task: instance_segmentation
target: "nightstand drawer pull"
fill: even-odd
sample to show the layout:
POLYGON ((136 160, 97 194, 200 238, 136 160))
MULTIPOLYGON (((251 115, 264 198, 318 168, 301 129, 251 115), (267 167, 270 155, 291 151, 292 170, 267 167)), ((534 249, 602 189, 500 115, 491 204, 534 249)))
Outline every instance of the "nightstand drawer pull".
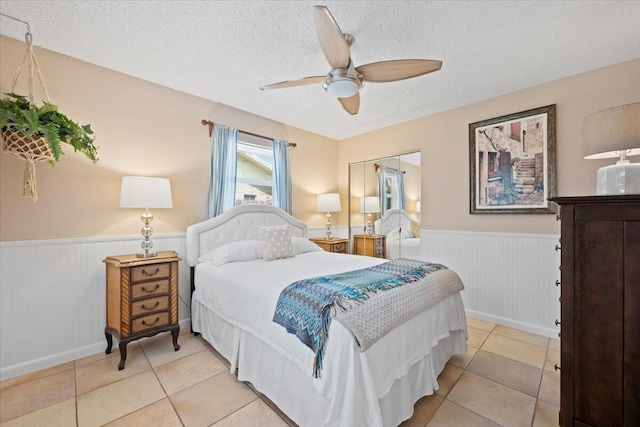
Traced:
POLYGON ((156 324, 160 321, 160 317, 156 317, 155 321, 152 323, 147 323, 146 320, 142 320, 141 324, 145 326, 152 326, 156 324))
POLYGON ((158 263, 160 264, 148 265, 137 266, 131 268, 131 283, 143 282, 148 280, 152 278, 157 280, 163 278, 169 278, 171 271, 171 263, 158 263))
POLYGON ((145 331, 151 329, 159 328, 170 324, 170 319, 168 310, 163 312, 158 312, 155 314, 148 315, 141 317, 131 319, 131 328, 132 334, 134 334, 145 331))
POLYGON ((144 310, 150 311, 155 309, 156 308, 160 305, 160 302, 158 301, 156 301, 155 305, 151 307, 148 307, 144 304, 141 305, 141 308, 144 310))
POLYGON ((557 371, 561 370, 561 367, 556 364, 554 364, 554 370, 557 371))
POLYGON ((557 326, 561 325, 561 322, 558 321, 558 319, 555 320, 555 325, 557 326))
POLYGON ((559 245, 555 245, 555 250, 557 251, 561 250, 561 246, 559 245))
POLYGON ((142 274, 149 277, 154 276, 160 271, 160 268, 158 267, 156 267, 155 271, 152 273, 147 272, 145 269, 142 269, 142 274))
POLYGON ((558 280, 557 279, 555 283, 556 287, 557 287, 562 283, 558 280))
MULTIPOLYGON (((163 294, 168 294, 170 289, 170 279, 158 279, 151 282, 135 283, 131 285, 131 299, 134 300, 142 299, 146 299, 151 296, 159 296, 163 294)), ((153 301, 145 301, 148 303, 153 304, 153 301)))
POLYGON ((149 293, 153 293, 157 291, 159 289, 160 285, 159 283, 156 283, 155 288, 151 290, 149 290, 144 286, 140 289, 144 292, 149 293))

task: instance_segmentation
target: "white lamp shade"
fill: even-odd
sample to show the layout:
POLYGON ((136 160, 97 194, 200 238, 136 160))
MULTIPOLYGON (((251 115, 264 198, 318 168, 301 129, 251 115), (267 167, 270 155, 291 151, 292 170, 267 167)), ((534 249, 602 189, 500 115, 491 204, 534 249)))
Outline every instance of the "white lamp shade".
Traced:
POLYGON ((416 203, 416 207, 415 211, 416 213, 420 213, 421 211, 421 202, 419 199, 416 203))
POLYGON ((368 196, 360 198, 359 205, 359 211, 365 213, 375 213, 380 212, 379 197, 368 196))
POLYGON ((328 193, 326 194, 321 194, 317 195, 317 212, 339 212, 341 209, 340 199, 339 194, 335 193, 328 193))
POLYGON ((632 103, 596 112, 584 118, 583 125, 583 153, 585 159, 619 158, 621 151, 631 150, 626 156, 640 155, 640 103, 632 103))
POLYGON ((172 208, 172 199, 169 179, 152 177, 134 176, 126 176, 122 178, 120 201, 120 208, 172 208))

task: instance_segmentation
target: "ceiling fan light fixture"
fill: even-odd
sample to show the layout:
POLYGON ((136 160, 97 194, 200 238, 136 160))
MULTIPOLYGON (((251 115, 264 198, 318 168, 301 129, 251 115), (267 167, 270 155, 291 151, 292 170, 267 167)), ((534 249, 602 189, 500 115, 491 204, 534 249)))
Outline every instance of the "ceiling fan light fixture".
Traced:
POLYGON ((363 85, 363 82, 360 75, 355 70, 351 63, 349 68, 336 68, 326 76, 323 82, 323 89, 331 95, 337 98, 348 98, 355 95, 363 85))
POLYGON ((360 85, 355 80, 348 78, 341 78, 333 81, 325 87, 325 90, 331 95, 338 98, 348 98, 356 94, 360 90, 360 85))

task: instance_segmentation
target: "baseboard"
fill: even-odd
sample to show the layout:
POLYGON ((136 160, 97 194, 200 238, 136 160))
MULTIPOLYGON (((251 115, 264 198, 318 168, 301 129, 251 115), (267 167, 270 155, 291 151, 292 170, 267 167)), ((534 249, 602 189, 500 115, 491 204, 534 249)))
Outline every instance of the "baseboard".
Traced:
POLYGON ((559 330, 539 326, 507 318, 502 317, 479 312, 473 310, 465 309, 466 315, 469 317, 517 329, 555 339, 559 339, 559 330))
MULTIPOLYGON (((0 379, 1 381, 38 371, 76 360, 99 353, 104 352, 106 348, 106 340, 83 347, 33 360, 19 364, 0 369, 0 379)), ((190 328, 191 324, 190 319, 184 319, 179 322, 181 329, 190 328)), ((117 340, 113 340, 114 349, 118 348, 117 340)))

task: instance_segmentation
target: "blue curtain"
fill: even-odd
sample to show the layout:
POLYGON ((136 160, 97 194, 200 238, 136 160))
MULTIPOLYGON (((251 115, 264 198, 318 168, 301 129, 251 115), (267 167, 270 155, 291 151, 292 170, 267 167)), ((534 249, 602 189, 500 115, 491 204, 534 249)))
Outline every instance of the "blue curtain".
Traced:
POLYGON ((402 170, 398 170, 395 172, 398 189, 398 195, 397 193, 398 202, 398 208, 402 210, 405 210, 405 199, 404 178, 403 180, 404 173, 402 170))
POLYGON ((216 216, 235 205, 236 174, 237 166, 237 142, 238 130, 223 125, 215 124, 212 133, 212 144, 210 170, 210 181, 206 211, 206 218, 208 219, 216 216))
POLYGON ((381 165, 377 171, 377 175, 378 193, 380 201, 380 215, 383 216, 387 209, 387 200, 386 191, 385 174, 384 169, 381 165))
POLYGON ((274 162, 274 176, 275 184, 274 205, 280 208, 292 216, 292 197, 290 163, 290 142, 274 139, 273 140, 274 162))

